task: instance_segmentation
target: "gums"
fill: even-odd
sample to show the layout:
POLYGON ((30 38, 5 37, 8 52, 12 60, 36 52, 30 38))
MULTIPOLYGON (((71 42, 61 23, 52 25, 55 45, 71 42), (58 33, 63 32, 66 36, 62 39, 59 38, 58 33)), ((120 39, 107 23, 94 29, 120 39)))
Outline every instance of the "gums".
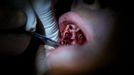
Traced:
POLYGON ((70 22, 65 21, 61 24, 60 33, 61 33, 60 40, 60 44, 63 45, 75 45, 73 44, 83 45, 86 41, 86 39, 83 33, 77 25, 70 22))

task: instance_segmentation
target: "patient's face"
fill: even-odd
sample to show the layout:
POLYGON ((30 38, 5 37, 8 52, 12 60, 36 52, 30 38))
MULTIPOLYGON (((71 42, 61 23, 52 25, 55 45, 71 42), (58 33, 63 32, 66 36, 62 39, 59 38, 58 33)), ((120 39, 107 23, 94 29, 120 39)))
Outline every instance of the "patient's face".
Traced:
POLYGON ((92 71, 97 68, 102 66, 108 62, 110 58, 110 54, 109 52, 110 50, 109 45, 111 45, 110 43, 110 39, 114 30, 115 20, 115 13, 107 7, 103 9, 101 8, 97 5, 93 4, 94 5, 90 5, 77 1, 72 5, 71 10, 71 12, 68 12, 61 16, 59 20, 59 25, 63 20, 70 20, 76 23, 83 32, 84 33, 87 40, 87 42, 86 43, 82 45, 78 45, 74 44, 75 45, 69 45, 61 46, 52 51, 48 52, 48 56, 47 58, 48 62, 49 74, 52 75, 75 75, 81 74, 92 71))

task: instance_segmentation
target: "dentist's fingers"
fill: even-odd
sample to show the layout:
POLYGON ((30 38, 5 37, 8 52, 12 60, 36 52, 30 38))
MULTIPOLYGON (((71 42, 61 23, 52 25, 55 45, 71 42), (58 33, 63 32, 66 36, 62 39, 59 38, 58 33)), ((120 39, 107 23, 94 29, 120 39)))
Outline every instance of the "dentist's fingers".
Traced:
POLYGON ((25 14, 21 11, 17 11, 16 9, 16 11, 8 9, 0 9, 0 29, 13 29, 21 27, 25 25, 26 19, 26 18, 25 14))

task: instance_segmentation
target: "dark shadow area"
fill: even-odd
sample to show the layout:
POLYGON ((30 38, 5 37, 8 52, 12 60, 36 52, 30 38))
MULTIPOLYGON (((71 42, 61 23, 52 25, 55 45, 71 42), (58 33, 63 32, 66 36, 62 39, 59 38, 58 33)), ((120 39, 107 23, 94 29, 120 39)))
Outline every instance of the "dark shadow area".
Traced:
POLYGON ((1 56, 0 61, 0 70, 1 68, 0 74, 3 75, 11 75, 9 74, 14 75, 33 75, 34 73, 33 74, 34 70, 34 61, 36 52, 38 48, 40 42, 36 40, 33 38, 32 38, 31 42, 26 51, 20 55, 18 56, 3 58, 1 56))
POLYGON ((70 11, 71 5, 73 1, 74 0, 57 0, 57 3, 54 7, 54 11, 56 15, 57 21, 59 17, 66 12, 70 11))
MULTIPOLYGON (((107 65, 100 69, 99 69, 92 74, 89 75, 110 75, 123 74, 128 72, 128 60, 123 60, 125 59, 123 58, 127 59, 128 51, 126 53, 126 50, 122 49, 124 44, 124 42, 126 39, 124 40, 123 38, 126 33, 123 29, 124 27, 124 26, 128 25, 128 21, 129 22, 127 18, 128 18, 128 14, 124 12, 124 9, 122 9, 124 6, 125 5, 120 3, 121 1, 117 0, 111 1, 113 2, 107 2, 110 0, 103 1, 101 3, 105 5, 101 7, 103 7, 108 4, 113 9, 118 12, 118 24, 115 29, 114 35, 112 41, 114 41, 114 47, 112 52, 115 52, 115 56, 107 65), (116 1, 120 1, 118 2, 116 1)), ((35 70, 34 66, 35 66, 34 62, 35 56, 36 53, 40 43, 41 43, 40 41, 34 38, 32 38, 30 43, 26 51, 20 55, 19 56, 7 57, 0 57, 0 75, 33 75, 35 74, 35 70)), ((63 13, 64 13, 70 10, 70 5, 71 7, 72 0, 58 0, 58 2, 55 7, 55 12, 57 20, 63 13)), ((43 33, 39 30, 36 32, 41 33, 43 33)), ((1 1, 0 4, 3 4, 1 1)), ((87 74, 84 75, 88 75, 88 72, 87 74)), ((6 5, 5 6, 6 8, 6 5)))

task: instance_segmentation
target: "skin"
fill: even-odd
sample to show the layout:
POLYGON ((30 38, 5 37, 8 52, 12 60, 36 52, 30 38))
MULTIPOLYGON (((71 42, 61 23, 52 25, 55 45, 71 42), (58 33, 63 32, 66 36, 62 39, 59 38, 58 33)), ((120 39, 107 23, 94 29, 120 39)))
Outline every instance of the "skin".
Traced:
MULTIPOLYGON (((109 51, 110 49, 110 39, 114 30, 114 27, 116 18, 113 11, 112 11, 108 8, 107 7, 103 9, 99 7, 99 6, 96 1, 93 5, 88 5, 84 3, 82 3, 78 1, 78 2, 72 4, 71 11, 71 13, 77 16, 77 19, 76 21, 76 16, 72 18, 70 14, 67 13, 63 15, 69 15, 66 17, 69 17, 78 24, 79 24, 80 29, 84 32, 87 39, 87 41, 84 45, 78 46, 80 45, 62 46, 61 46, 55 49, 46 49, 46 52, 41 49, 40 48, 37 54, 36 63, 37 71, 38 75, 43 75, 47 70, 48 74, 49 75, 77 75, 90 74, 91 72, 96 70, 96 69, 101 67, 105 65, 110 61, 112 52, 111 54, 109 51), (46 58, 41 58, 44 57, 46 58), (78 22, 77 20, 79 20, 78 22), (44 64, 45 62, 45 66, 44 64), (45 67, 47 68, 44 68, 45 67)), ((60 24, 61 19, 60 17, 59 22, 60 24)))

